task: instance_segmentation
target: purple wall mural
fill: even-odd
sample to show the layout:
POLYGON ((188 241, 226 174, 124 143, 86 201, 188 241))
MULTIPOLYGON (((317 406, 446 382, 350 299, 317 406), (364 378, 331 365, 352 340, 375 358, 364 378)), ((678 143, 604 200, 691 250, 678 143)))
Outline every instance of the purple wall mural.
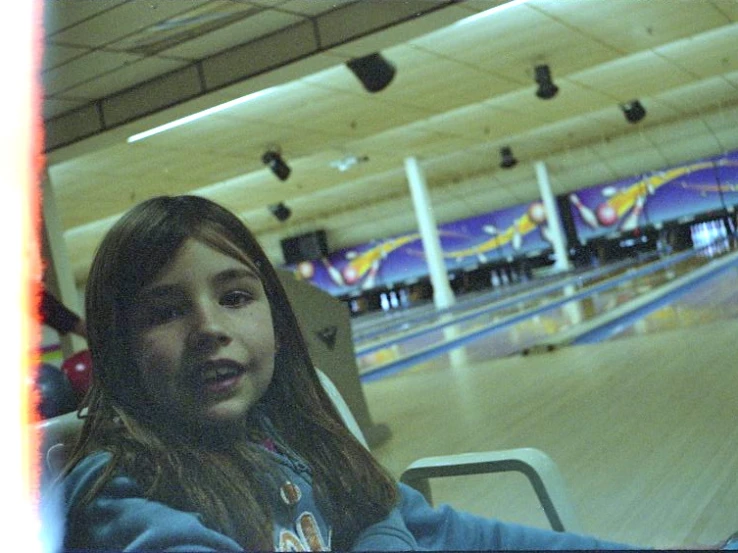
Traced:
POLYGON ((725 207, 738 207, 738 151, 724 155, 716 164, 717 178, 717 186, 721 193, 725 207))
MULTIPOLYGON (((333 295, 355 294, 379 286, 405 282, 412 282, 429 275, 421 238, 418 233, 409 233, 363 244, 331 253, 327 258, 316 261, 308 261, 284 267, 294 273, 297 278, 307 279, 317 286, 333 295)), ((549 249, 545 210, 541 202, 533 202, 529 204, 521 204, 490 213, 439 225, 439 237, 447 270, 463 269, 498 260, 503 261, 549 249)))
POLYGON ((600 236, 679 219, 713 211, 720 211, 731 205, 738 205, 738 152, 695 161, 670 168, 643 174, 623 180, 583 189, 569 195, 577 235, 585 242, 600 236))
MULTIPOLYGON (((738 205, 738 152, 730 153, 579 190, 568 196, 577 235, 584 242, 613 233, 629 231, 650 224, 665 222, 738 205)), ((510 261, 517 257, 542 253, 551 248, 545 211, 540 201, 521 204, 485 214, 439 225, 439 235, 447 270, 463 269, 495 261, 510 261)), ((428 275, 423 246, 419 233, 409 233, 378 240, 333 252, 327 258, 284 266, 298 278, 310 280, 313 284, 335 296, 354 294, 376 287, 416 281, 428 275)))

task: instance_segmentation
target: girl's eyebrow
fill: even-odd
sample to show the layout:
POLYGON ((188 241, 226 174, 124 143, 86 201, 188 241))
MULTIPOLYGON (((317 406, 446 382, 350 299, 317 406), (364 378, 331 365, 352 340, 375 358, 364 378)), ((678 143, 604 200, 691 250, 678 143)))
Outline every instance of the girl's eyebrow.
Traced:
MULTIPOLYGON (((136 304, 144 303, 148 301, 175 296, 182 295, 183 292, 180 284, 162 284, 143 289, 137 296, 134 302, 136 304)), ((221 286, 231 282, 243 279, 254 280, 260 283, 261 280, 254 271, 247 266, 226 269, 214 275, 211 279, 212 284, 216 286, 221 286)))
POLYGON ((230 268, 220 272, 213 276, 211 280, 215 285, 224 284, 235 280, 246 279, 252 279, 261 282, 261 280, 254 271, 244 265, 243 267, 234 268, 230 268))
POLYGON ((133 303, 136 304, 144 303, 148 301, 175 295, 181 294, 181 287, 176 284, 166 284, 162 285, 157 285, 143 290, 138 293, 133 303))

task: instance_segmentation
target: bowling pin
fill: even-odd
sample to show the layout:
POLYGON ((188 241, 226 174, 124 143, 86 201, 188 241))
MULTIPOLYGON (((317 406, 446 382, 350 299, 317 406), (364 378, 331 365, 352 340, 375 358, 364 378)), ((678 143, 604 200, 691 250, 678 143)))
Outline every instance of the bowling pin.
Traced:
POLYGON ((392 308, 397 308, 399 305, 398 299, 395 291, 393 289, 390 293, 390 303, 392 308))
POLYGON ((323 263, 326 268, 329 275, 332 281, 336 284, 340 286, 344 286, 345 282, 339 270, 334 267, 328 260, 327 258, 322 258, 323 263))
POLYGON ((519 230, 518 224, 516 220, 513 225, 513 229, 512 246, 515 251, 519 251, 522 246, 522 236, 519 230))
POLYGON ((383 311, 386 311, 390 309, 389 301, 386 294, 382 293, 380 296, 380 304, 383 311))
POLYGON ((402 288, 399 293, 400 301, 401 306, 406 307, 409 303, 408 293, 407 289, 403 288, 402 288))
POLYGON ((599 228, 599 224, 598 220, 594 211, 582 203, 576 194, 572 193, 569 197, 572 204, 574 204, 584 222, 593 228, 599 228))
POLYGON ((361 287, 364 289, 369 289, 374 287, 377 273, 378 273, 380 266, 381 261, 382 260, 378 259, 373 262, 365 280, 361 287))
POLYGON ((637 197, 634 207, 628 215, 623 221, 620 228, 621 231, 632 231, 638 227, 639 219, 640 216, 643 211, 645 203, 645 197, 641 195, 637 197))

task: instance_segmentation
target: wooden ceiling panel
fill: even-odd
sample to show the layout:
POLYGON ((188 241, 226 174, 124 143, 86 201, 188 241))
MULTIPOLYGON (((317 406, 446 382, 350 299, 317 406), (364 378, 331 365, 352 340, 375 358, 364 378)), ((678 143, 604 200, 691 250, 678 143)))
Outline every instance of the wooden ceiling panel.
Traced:
POLYGON ((463 138, 467 142, 474 144, 499 140, 525 131, 536 126, 537 122, 536 117, 523 108, 528 102, 520 102, 517 106, 509 96, 505 102, 486 102, 457 109, 450 112, 427 119, 428 128, 463 138))
POLYGON ((614 180, 617 176, 608 165, 602 162, 602 158, 592 148, 582 148, 574 150, 568 150, 561 155, 552 159, 546 160, 546 164, 552 188, 556 194, 568 193, 590 185, 594 182, 603 183, 614 180))
MULTIPOLYGON (((625 140, 616 140, 593 146, 603 159, 604 163, 611 169, 617 180, 629 178, 644 172, 667 166, 667 162, 660 150, 643 135, 639 133, 633 135, 628 146, 622 144, 625 140)), ((594 181, 592 184, 601 184, 594 181)))
POLYGON ((268 34, 302 21, 301 17, 292 14, 274 10, 266 10, 209 33, 201 35, 161 51, 157 55, 162 56, 184 58, 192 60, 202 59, 226 49, 233 45, 251 41, 268 34))
POLYGON ((701 77, 710 77, 732 71, 738 70, 738 54, 735 49, 738 44, 738 24, 731 24, 657 48, 654 51, 684 70, 701 77))
POLYGON ((400 127, 386 131, 376 135, 346 142, 347 153, 354 155, 368 155, 371 160, 390 160, 397 165, 401 165, 403 158, 412 155, 420 155, 423 150, 438 140, 444 140, 453 138, 435 132, 422 124, 400 127), (390 146, 394 143, 403 143, 402 151, 390 146))
POLYGON ((550 18, 526 5, 517 5, 482 18, 467 22, 463 20, 447 27, 409 41, 411 45, 458 60, 461 55, 466 59, 470 58, 477 63, 481 60, 474 57, 473 51, 488 51, 493 45, 499 58, 504 51, 504 56, 514 56, 515 48, 502 48, 511 40, 519 40, 523 37, 529 37, 532 29, 542 28, 551 22, 550 18))
POLYGON ((494 95, 509 92, 517 88, 518 84, 444 57, 415 47, 403 46, 390 49, 382 55, 396 66, 396 74, 392 82, 381 94, 382 99, 393 103, 410 105, 435 113, 441 113, 462 106, 483 101, 494 95))
POLYGON ((595 89, 619 102, 625 102, 672 88, 685 85, 695 80, 693 76, 653 52, 642 52, 583 71, 567 77, 571 80, 583 86, 595 89))
POLYGON ((209 0, 188 0, 188 2, 173 2, 165 0, 148 0, 144 2, 123 2, 112 8, 101 12, 94 17, 83 22, 67 28, 53 35, 53 41, 59 44, 81 46, 92 48, 99 48, 117 41, 128 35, 135 33, 149 27, 153 27, 158 23, 164 23, 168 19, 206 3, 209 0))
POLYGON ((54 97, 46 97, 43 101, 43 107, 42 105, 44 119, 49 119, 71 110, 87 104, 88 100, 86 99, 73 99, 54 97))
POLYGON ((61 1, 47 1, 43 2, 44 33, 48 37, 53 36, 61 30, 71 27, 122 4, 128 0, 97 0, 93 2, 61 1))
POLYGON ((667 104, 677 111, 684 115, 693 115, 724 106, 738 103, 738 90, 733 86, 723 76, 719 76, 694 83, 661 93, 654 97, 659 103, 667 104))
POLYGON ((69 46, 62 46, 51 43, 44 45, 42 61, 42 71, 47 71, 68 62, 89 52, 89 49, 69 46))
POLYGON ((276 116, 276 121, 286 123, 295 118, 302 120, 305 128, 342 136, 347 140, 370 136, 395 127, 413 123, 427 115, 425 111, 405 105, 396 105, 370 96, 340 96, 320 93, 316 98, 295 107, 296 113, 286 113, 276 116))
MULTIPOLYGON (((107 76, 114 81, 116 87, 128 88, 166 72, 185 66, 187 62, 182 60, 166 59, 150 57, 128 62, 111 69, 107 76)), ((83 81, 80 85, 68 87, 61 93, 66 97, 73 97, 84 98, 90 101, 103 97, 111 92, 109 81, 100 79, 91 79, 83 81)))
POLYGON ((663 156, 670 165, 677 165, 686 161, 695 160, 714 155, 716 151, 720 149, 720 144, 717 138, 710 133, 703 133, 696 135, 676 136, 667 141, 659 145, 663 156))
POLYGON ((464 26, 463 33, 454 33, 452 39, 436 41, 436 35, 445 32, 440 31, 412 42, 425 49, 467 64, 494 75, 522 84, 529 83, 534 84, 534 66, 540 64, 550 64, 553 79, 613 59, 618 52, 540 13, 528 8, 527 4, 500 13, 500 19, 492 17, 464 26), (519 9, 522 16, 512 18, 513 23, 505 27, 506 16, 511 15, 519 9))
MULTIPOLYGON (((140 56, 115 52, 93 51, 85 55, 76 58, 64 64, 43 73, 42 78, 45 95, 53 95, 65 92, 84 83, 98 78, 102 75, 108 74, 140 59, 140 56)), ((112 90, 108 81, 103 85, 108 91, 112 90)))
POLYGON ((619 0, 615 2, 603 2, 599 0, 568 0, 564 2, 557 0, 535 0, 531 5, 554 18, 622 52, 635 53, 655 48, 666 43, 703 32, 729 22, 725 15, 706 2, 698 2, 679 0, 675 2, 631 0, 619 0))
MULTIPOLYGON (((351 3, 356 0, 312 0, 310 3, 303 0, 278 0, 273 2, 271 7, 277 8, 281 11, 296 13, 307 16, 316 16, 333 10, 340 7, 344 4, 351 3)), ((252 3, 261 4, 261 1, 255 1, 252 3)))
MULTIPOLYGON (((272 8, 276 8, 284 5, 291 0, 245 0, 245 3, 256 5, 262 7, 272 8)), ((337 3, 337 0, 334 0, 333 4, 337 3)), ((320 1, 326 1, 322 0, 320 1)))

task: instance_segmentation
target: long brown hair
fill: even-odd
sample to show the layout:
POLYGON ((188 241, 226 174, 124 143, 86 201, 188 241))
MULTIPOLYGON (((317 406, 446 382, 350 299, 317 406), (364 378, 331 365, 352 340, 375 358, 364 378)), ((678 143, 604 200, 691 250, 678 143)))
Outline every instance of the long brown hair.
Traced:
POLYGON ((235 215, 213 202, 197 196, 159 197, 146 201, 133 208, 114 225, 100 245, 92 265, 86 289, 86 318, 93 368, 92 386, 85 402, 88 412, 79 442, 65 471, 71 470, 86 455, 102 449, 112 453, 111 461, 87 497, 89 501, 119 470, 131 475, 145 487, 147 496, 178 508, 200 512, 207 525, 230 536, 246 548, 266 550, 274 548, 271 506, 275 501, 269 478, 269 465, 261 449, 244 440, 216 445, 169 436, 152 423, 132 355, 127 310, 133 298, 166 266, 186 240, 195 239, 237 259, 249 258, 258 268, 271 308, 277 347, 274 376, 266 393, 255 408, 266 414, 283 441, 310 465, 317 504, 333 529, 333 548, 348 549, 361 530, 387 516, 397 501, 396 483, 348 430, 321 386, 290 303, 274 269, 253 235, 235 215))

